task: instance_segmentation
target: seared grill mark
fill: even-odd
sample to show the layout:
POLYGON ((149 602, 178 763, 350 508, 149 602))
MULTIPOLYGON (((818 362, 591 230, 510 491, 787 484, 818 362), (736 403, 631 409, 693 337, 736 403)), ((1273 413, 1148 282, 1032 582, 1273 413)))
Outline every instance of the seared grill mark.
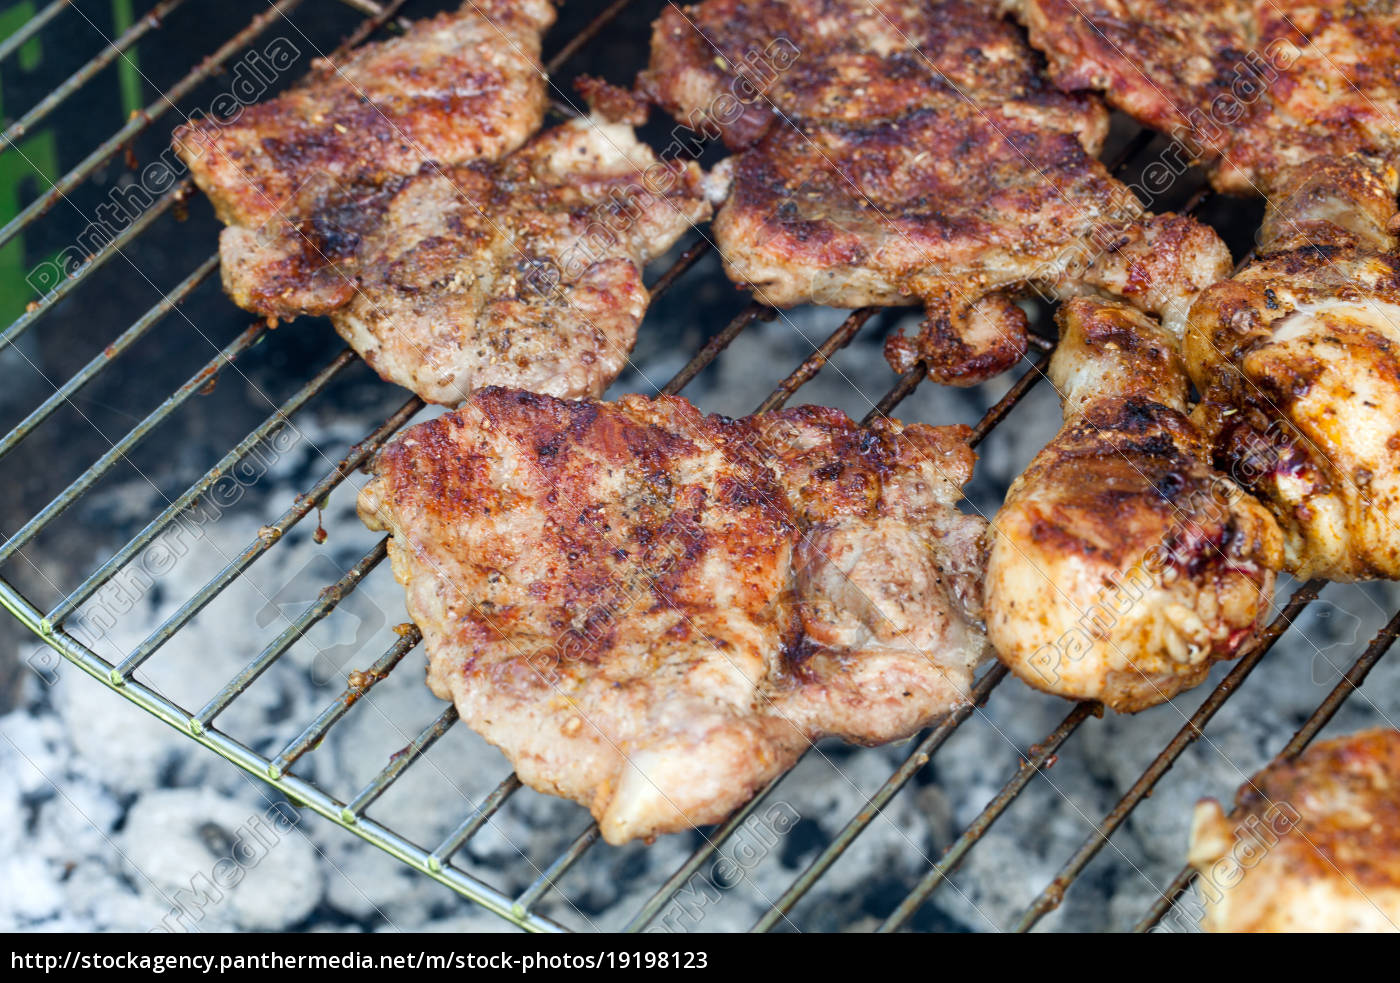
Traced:
POLYGON ((719 819, 826 733, 873 744, 907 735, 963 699, 986 645, 978 623, 983 523, 952 508, 973 466, 967 428, 907 427, 887 420, 863 429, 835 410, 807 407, 738 420, 703 416, 682 399, 628 397, 616 404, 570 401, 490 387, 475 393, 462 409, 408 430, 383 453, 359 503, 366 523, 393 531, 390 554, 414 619, 425 633, 433 691, 456 702, 464 720, 508 753, 525 783, 588 804, 613 843, 719 819))
POLYGON ((239 306, 265 316, 285 317, 330 311, 349 300, 345 282, 324 268, 350 256, 366 222, 382 212, 385 202, 376 194, 427 165, 444 166, 503 155, 521 144, 538 127, 544 113, 544 82, 538 61, 541 33, 555 20, 550 0, 478 0, 455 12, 419 21, 403 36, 359 48, 335 66, 318 60, 305 80, 278 98, 247 107, 231 122, 202 117, 176 129, 175 148, 232 232, 221 241, 225 286, 239 306), (307 244, 297 229, 313 233, 307 244))
POLYGON ((1039 61, 1013 25, 995 18, 987 5, 959 0, 900 0, 873 5, 863 0, 707 0, 683 11, 669 6, 656 23, 650 68, 641 78, 641 89, 690 127, 721 134, 741 154, 722 165, 732 179, 730 195, 715 219, 715 237, 729 277, 752 287, 764 302, 780 307, 812 302, 844 307, 922 303, 927 314, 915 333, 890 336, 886 357, 900 373, 922 363, 934 380, 972 385, 1015 364, 1026 349, 1026 317, 1013 298, 1032 284, 1052 294, 1075 292, 1087 284, 1130 299, 1144 310, 1182 313, 1197 290, 1226 274, 1230 257, 1212 232, 1187 218, 1147 216, 1141 203, 1094 159, 1106 134, 1107 116, 1096 99, 1057 91, 1039 75, 1039 61), (724 114, 748 62, 784 30, 801 57, 756 84, 754 110, 724 114))
POLYGON ((1188 365, 1203 399, 1198 412, 1220 466, 1268 502, 1286 532, 1288 569, 1300 578, 1319 576, 1342 580, 1400 576, 1400 462, 1394 437, 1400 415, 1400 287, 1394 274, 1400 255, 1388 227, 1395 209, 1396 172, 1377 168, 1373 158, 1322 158, 1284 172, 1263 228, 1260 256, 1235 277, 1204 292, 1193 307, 1185 349, 1188 365))
POLYGON ((1113 105, 1153 128, 1172 135, 1211 170, 1211 182, 1222 191, 1278 197, 1273 188, 1289 167, 1320 157, 1365 151, 1395 161, 1400 147, 1400 6, 1393 2, 1255 3, 1244 0, 1186 4, 1157 0, 1007 0, 1003 6, 1016 12, 1029 29, 1030 42, 1048 54, 1050 76, 1066 90, 1099 89, 1113 105))
POLYGON ((1060 432, 1016 480, 994 522, 987 597, 989 633, 1003 662, 1031 685, 1075 699, 1099 699, 1118 711, 1131 712, 1152 706, 1203 680, 1214 660, 1232 657, 1268 611, 1275 570, 1282 561, 1280 532, 1266 510, 1211 468, 1210 446, 1185 414, 1186 378, 1169 336, 1159 324, 1126 306, 1076 298, 1060 308, 1061 341, 1050 364, 1050 377, 1062 388, 1067 420, 1060 432))

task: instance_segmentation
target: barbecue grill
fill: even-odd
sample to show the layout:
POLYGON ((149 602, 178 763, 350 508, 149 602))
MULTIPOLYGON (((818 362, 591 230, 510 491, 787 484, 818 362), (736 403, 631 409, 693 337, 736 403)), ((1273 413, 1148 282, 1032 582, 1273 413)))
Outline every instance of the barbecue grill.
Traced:
MULTIPOLYGON (((337 734, 336 726, 422 642, 417 629, 405 625, 396 641, 284 746, 262 751, 220 729, 220 717, 269 669, 340 605, 386 557, 383 539, 275 634, 242 672, 227 680, 203 706, 182 706, 135 675, 149 660, 193 657, 180 647, 184 629, 358 469, 424 406, 416 398, 365 424, 368 434, 134 648, 115 661, 100 656, 71 630, 72 621, 98 592, 358 359, 346 349, 317 371, 208 470, 183 488, 160 513, 53 605, 37 604, 12 584, 11 568, 59 515, 71 507, 154 431, 265 337, 269 327, 257 323, 237 336, 0 544, 0 601, 27 629, 102 684, 306 807, 524 930, 557 932, 565 927, 540 911, 542 901, 590 850, 606 850, 593 824, 558 855, 530 858, 539 876, 521 893, 504 891, 453 860, 522 786, 512 774, 498 785, 439 842, 418 843, 372 815, 375 805, 458 721, 452 706, 428 721, 373 779, 357 790, 335 795, 297 773, 302 757, 337 734)), ((425 11, 406 9, 405 0, 279 0, 251 18, 208 56, 20 209, 0 230, 0 247, 43 221, 53 208, 94 179, 113 180, 113 164, 134 139, 169 130, 188 97, 304 2, 363 17, 342 44, 358 45, 425 11)), ((1209 692, 1179 730, 1088 832, 1014 927, 1027 931, 1058 906, 1077 879, 1304 611, 1324 585, 1312 581, 1298 587, 1258 638, 1209 692)), ((912 741, 904 760, 771 904, 754 929, 802 928, 800 901, 1004 681, 1008 671, 992 663, 976 683, 972 700, 912 741)), ((880 932, 903 928, 1035 778, 1050 766, 1080 728, 1093 726, 1097 704, 1066 704, 1062 723, 1019 754, 1019 766, 904 898, 884 912, 880 932)), ((101 353, 28 412, 0 441, 0 456, 7 456, 214 275, 219 262, 207 240, 161 302, 139 314, 101 353)), ((0 350, 13 346, 168 213, 184 211, 191 186, 187 177, 174 184, 0 332, 0 350)), ((162 21, 183 6, 183 0, 162 0, 4 130, 7 147, 15 144, 141 43, 159 45, 162 21)), ((770 797, 781 776, 723 824, 703 832, 701 845, 629 916, 628 930, 645 930, 770 797)), ((1399 613, 1375 636, 1277 754, 1294 756, 1308 745, 1390 649, 1400 631, 1399 613)), ((775 410, 790 400, 867 327, 876 309, 851 311, 802 363, 775 383, 757 411, 775 410)), ((1042 317, 1021 375, 974 427, 974 445, 989 439, 1046 373, 1054 328, 1042 317)), ((709 337, 660 391, 679 394, 743 332, 780 314, 754 302, 709 337)), ((579 31, 547 37, 550 75, 565 68, 627 8, 644 0, 615 0, 597 10, 579 31)), ((655 297, 679 290, 713 246, 702 230, 652 282, 655 297)), ((54 0, 0 44, 0 60, 11 57, 70 12, 68 0, 54 0)), ((1191 883, 1192 872, 1183 870, 1132 928, 1147 932, 1160 922, 1191 883)), ((895 381, 866 417, 890 413, 919 386, 924 373, 917 368, 895 381)), ((1112 167, 1129 172, 1155 138, 1143 131, 1122 139, 1112 167)), ((1198 190, 1180 210, 1198 211, 1212 205, 1210 192, 1198 190)), ((558 86, 553 96, 567 110, 570 96, 558 86)))

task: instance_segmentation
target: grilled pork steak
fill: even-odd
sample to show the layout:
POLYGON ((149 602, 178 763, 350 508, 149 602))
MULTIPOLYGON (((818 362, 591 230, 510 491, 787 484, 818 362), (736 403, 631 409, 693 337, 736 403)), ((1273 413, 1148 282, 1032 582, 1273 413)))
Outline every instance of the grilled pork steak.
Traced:
POLYGON ((974 465, 966 429, 882 422, 863 429, 835 410, 805 407, 736 420, 702 415, 683 399, 628 396, 615 403, 573 402, 493 387, 476 392, 460 409, 409 430, 383 453, 358 502, 365 523, 392 533, 389 553, 411 615, 424 632, 433 692, 455 702, 465 722, 507 753, 523 783, 587 805, 612 844, 720 820, 825 734, 874 744, 908 736, 963 700, 986 646, 979 620, 982 521, 953 509, 974 465))
POLYGON ((1387 0, 1356 3, 1343 0, 1189 0, 1004 0, 1002 7, 1015 11, 1029 29, 1031 43, 1048 54, 1050 75, 1066 91, 1103 90, 1108 101, 1146 125, 1171 135, 1211 169, 1211 180, 1220 191, 1269 195, 1283 170, 1316 157, 1362 151, 1400 161, 1400 4, 1387 0))
POLYGON ((579 119, 546 131, 495 165, 473 164, 450 169, 426 168, 391 198, 383 215, 356 248, 354 290, 350 302, 330 314, 334 326, 376 371, 432 402, 456 405, 478 386, 506 384, 560 397, 599 396, 625 366, 650 299, 642 280, 642 267, 710 213, 699 168, 692 162, 659 161, 627 125, 594 117, 579 119))
POLYGON ((540 37, 556 17, 550 0, 472 0, 457 11, 416 22, 404 36, 360 47, 338 61, 318 60, 307 79, 277 98, 245 108, 232 120, 198 119, 174 131, 175 148, 227 227, 220 238, 225 287, 237 304, 255 313, 279 317, 325 312, 349 300, 350 284, 333 270, 354 245, 358 225, 383 187, 418 171, 425 162, 447 165, 498 158, 522 144, 540 125, 545 107, 545 77, 539 63, 540 37))
POLYGON ((1214 282, 1226 250, 1212 231, 1187 218, 1153 215, 1095 159, 1107 131, 1107 113, 1090 95, 1060 93, 1039 72, 1038 59, 1015 25, 998 19, 990 4, 967 0, 709 0, 690 7, 669 6, 655 25, 650 65, 640 89, 691 127, 720 137, 741 155, 721 166, 733 189, 715 220, 715 238, 729 275, 777 307, 812 302, 841 306, 923 304, 927 315, 914 336, 892 335, 886 355, 899 372, 922 362, 935 380, 969 385, 1013 365, 1025 349, 1027 319, 1013 297, 1029 285, 1059 297, 1093 290, 1113 294, 1178 325, 1196 292, 1214 282))

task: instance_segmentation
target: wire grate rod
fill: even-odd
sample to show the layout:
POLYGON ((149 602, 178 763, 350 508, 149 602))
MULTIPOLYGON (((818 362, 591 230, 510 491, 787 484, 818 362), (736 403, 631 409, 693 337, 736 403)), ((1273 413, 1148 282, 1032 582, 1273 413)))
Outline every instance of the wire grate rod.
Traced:
POLYGON ((599 839, 601 834, 595 821, 577 837, 566 850, 549 865, 516 899, 512 909, 518 914, 523 915, 529 912, 546 893, 550 891, 567 872, 599 839))
POLYGON ((1313 580, 1300 587, 1246 653, 1238 659, 1227 674, 1150 765, 1030 906, 1016 927, 1019 932, 1029 931, 1042 918, 1061 904, 1068 888, 1109 839, 1187 748, 1201 737, 1205 726, 1247 678, 1263 658, 1325 585, 1323 581, 1313 580))
POLYGON ((1029 755, 1022 755, 1019 768, 1013 777, 989 803, 910 893, 879 927, 881 933, 894 932, 904 925, 958 866, 966 855, 1020 794, 1033 778, 1052 763, 1060 746, 1090 717, 1101 712, 1101 708, 1096 702, 1084 701, 1075 705, 1048 738, 1034 747, 1029 755))
POLYGON ((676 395, 710 364, 748 327, 759 320, 770 320, 778 315, 770 308, 755 300, 706 343, 686 365, 660 389, 662 395, 676 395))
POLYGON ((668 292, 673 285, 713 248, 709 239, 702 237, 689 246, 667 270, 658 278, 649 290, 651 302, 668 292))
POLYGON ((264 32, 274 23, 299 5, 304 0, 278 0, 274 5, 256 15, 247 25, 166 92, 142 110, 135 113, 130 120, 111 136, 0 229, 0 245, 4 245, 70 193, 134 138, 160 118, 197 86, 218 71, 228 59, 264 32))
POLYGON ((387 556, 387 537, 381 540, 336 583, 322 590, 317 600, 309 606, 271 643, 192 718, 192 725, 200 729, 207 728, 217 716, 248 689, 271 665, 316 624, 330 614, 343 600, 387 556))
POLYGON ((33 37, 55 17, 70 6, 72 0, 52 0, 49 4, 40 10, 0 43, 0 60, 6 59, 33 37))
POLYGON ((88 469, 37 514, 0 546, 0 563, 6 561, 44 529, 56 517, 61 514, 129 452, 137 446, 162 422, 189 399, 208 385, 226 364, 230 364, 253 345, 267 328, 260 322, 250 327, 223 349, 200 370, 106 452, 88 469))
POLYGON ((449 864, 452 858, 500 808, 523 785, 513 771, 509 776, 498 784, 473 814, 463 821, 429 856, 429 865, 436 869, 442 869, 449 864))
POLYGON ((998 661, 985 673, 975 686, 968 701, 957 708, 932 728, 928 734, 860 810, 755 924, 752 932, 766 932, 772 930, 807 893, 894 797, 931 759, 933 755, 975 710, 983 706, 994 690, 1009 675, 1006 667, 998 661))
MULTIPOLYGON (((1331 720, 1342 705, 1361 685, 1378 662, 1391 651, 1400 633, 1400 612, 1396 613, 1382 629, 1274 759, 1287 760, 1301 754, 1331 720)), ((1196 877, 1195 869, 1187 866, 1173 880, 1147 915, 1132 929, 1136 932, 1149 932, 1174 905, 1196 877)))
POLYGON ((353 447, 347 455, 307 493, 303 495, 273 524, 264 528, 259 535, 214 578, 172 614, 113 671, 112 683, 119 685, 156 652, 285 534, 308 514, 351 473, 363 463, 424 405, 415 397, 407 402, 364 440, 353 447))
POLYGON ((616 0, 598 14, 582 29, 563 45, 559 51, 546 62, 544 67, 546 75, 552 77, 575 55, 597 37, 601 31, 630 5, 631 0, 616 0))
POLYGON ((103 586, 120 570, 229 474, 245 457, 288 425, 288 420, 357 357, 348 348, 318 373, 295 394, 280 406, 183 493, 172 502, 137 535, 91 574, 46 616, 46 622, 51 625, 59 624, 103 586))
POLYGON ((355 823, 362 817, 366 809, 385 793, 409 767, 413 764, 457 722, 458 714, 455 705, 449 705, 434 721, 424 728, 409 746, 393 754, 389 764, 342 809, 342 819, 347 823, 355 823))
POLYGON ((881 309, 868 307, 853 311, 813 354, 783 380, 757 408, 754 413, 765 413, 781 408, 800 388, 816 376, 825 366, 837 351, 848 346, 868 320, 881 309))
POLYGON ((0 441, 0 458, 7 454, 59 408, 66 403, 112 363, 193 292, 219 266, 216 254, 208 259, 156 305, 128 328, 44 401, 0 441))
POLYGON ((400 661, 422 641, 422 635, 416 626, 406 625, 393 645, 365 671, 352 673, 349 682, 340 695, 273 759, 268 768, 268 776, 275 779, 286 773, 303 755, 317 747, 330 729, 380 682, 387 678, 400 661))
POLYGON ((192 185, 189 179, 185 179, 159 198, 133 222, 86 259, 82 265, 67 276, 42 298, 29 304, 25 311, 0 333, 0 351, 7 347, 97 270, 149 227, 179 201, 192 185))
POLYGON ((151 30, 161 27, 167 17, 183 4, 185 0, 163 0, 151 10, 105 46, 101 52, 52 91, 0 135, 0 142, 9 145, 20 139, 35 125, 45 118, 65 100, 128 50, 151 30))

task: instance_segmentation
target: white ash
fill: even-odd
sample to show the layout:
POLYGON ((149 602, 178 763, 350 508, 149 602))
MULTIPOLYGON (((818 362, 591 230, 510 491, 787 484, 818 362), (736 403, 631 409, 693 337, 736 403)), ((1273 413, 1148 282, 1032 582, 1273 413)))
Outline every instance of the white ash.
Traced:
MULTIPOLYGON (((0 927, 43 931, 150 929, 170 913, 170 897, 210 870, 241 823, 282 801, 278 794, 65 663, 50 686, 30 673, 19 706, 0 720, 0 866, 0 927)), ((1191 804, 1201 795, 1226 796, 1284 743, 1400 600, 1390 586, 1335 586, 1288 634, 1094 861, 1044 928, 1125 929, 1141 915, 1182 863, 1191 804)), ((1071 706, 1009 680, 963 725, 797 907, 782 929, 864 930, 877 925, 1016 771, 1020 754, 1055 728, 1071 706)), ((1204 698, 1204 687, 1141 715, 1087 720, 915 918, 917 929, 1006 930, 1204 698)), ((300 820, 221 902, 207 906, 205 926, 234 929, 496 931, 511 926, 305 809, 300 820)), ((354 519, 358 473, 333 495, 323 518, 329 541, 313 542, 314 512, 141 669, 138 678, 195 711, 377 540, 354 519)), ((687 909, 666 909, 661 924, 719 932, 749 927, 909 753, 912 746, 864 749, 826 742, 805 758, 769 799, 797 817, 775 837, 763 828, 764 806, 725 852, 743 879, 687 909)), ((394 642, 393 626, 407 618, 386 562, 328 619, 266 672, 217 724, 261 753, 274 755, 338 694, 350 669, 364 669, 394 642)), ((289 453, 95 644, 100 655, 118 661, 320 476, 369 422, 348 416, 326 426, 299 423, 325 456, 301 446, 289 453)), ((416 650, 295 767, 296 773, 347 800, 445 707, 422 685, 423 655, 416 650)), ((445 837, 510 771, 501 755, 459 723, 368 812, 426 848, 445 837)), ((538 910, 571 928, 619 929, 704 838, 693 832, 620 848, 594 845, 538 910)), ((514 896, 589 824, 581 807, 522 789, 455 858, 463 869, 514 896)), ((839 323, 838 312, 800 312, 748 330, 687 391, 704 409, 736 415, 749 411, 839 323)), ((1042 384, 983 447, 969 507, 990 514, 1010 478, 1059 426, 1054 394, 1042 384)), ((863 415, 895 381, 869 328, 797 397, 863 415)), ((1013 380, 1011 376, 967 391, 924 385, 896 411, 906 420, 973 423, 1013 380)), ((1336 733, 1400 718, 1400 658, 1391 656, 1338 716, 1336 733)), ((614 386, 614 394, 665 380, 689 354, 679 347, 647 353, 645 365, 614 386)), ((160 508, 145 484, 132 483, 101 506, 142 521, 160 508)))
POLYGON ((299 834, 287 812, 255 807, 251 810, 242 801, 204 788, 159 790, 139 797, 128 812, 116 846, 128 864, 127 877, 144 900, 174 909, 176 892, 191 890, 192 883, 215 898, 197 919, 185 916, 202 931, 237 928, 273 930, 301 922, 319 904, 324 876, 312 841, 299 834), (149 850, 150 844, 160 844, 160 850, 149 850))

